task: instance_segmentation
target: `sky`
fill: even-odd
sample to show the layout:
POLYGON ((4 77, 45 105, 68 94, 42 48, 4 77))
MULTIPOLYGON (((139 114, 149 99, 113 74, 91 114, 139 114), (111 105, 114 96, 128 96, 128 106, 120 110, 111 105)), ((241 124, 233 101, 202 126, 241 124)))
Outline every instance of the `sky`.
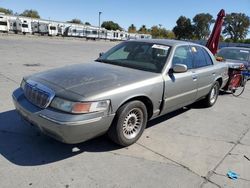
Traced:
MULTIPOLYGON (((33 9, 37 10, 42 18, 59 21, 68 21, 74 18, 80 19, 84 22, 89 22, 93 25, 98 25, 98 13, 102 11, 101 18, 101 22, 111 20, 118 23, 123 28, 127 30, 130 25, 133 24, 139 29, 142 25, 146 25, 149 28, 155 25, 161 25, 167 29, 171 30, 176 24, 176 20, 182 15, 192 19, 197 13, 210 13, 215 18, 217 17, 217 13, 223 8, 228 13, 236 12, 237 13, 244 13, 250 17, 250 0, 190 0, 186 1, 182 0, 115 0, 51 0, 0 0, 0 7, 11 9, 15 12, 20 13, 27 9, 33 9)), ((250 37, 249 33, 247 37, 250 37)))

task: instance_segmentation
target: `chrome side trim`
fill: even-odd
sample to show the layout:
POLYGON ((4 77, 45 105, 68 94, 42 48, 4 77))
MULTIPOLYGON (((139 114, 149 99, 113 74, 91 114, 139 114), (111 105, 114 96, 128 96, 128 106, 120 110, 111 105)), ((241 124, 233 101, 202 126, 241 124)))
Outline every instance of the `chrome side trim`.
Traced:
POLYGON ((166 97, 165 100, 165 102, 170 101, 177 98, 182 97, 186 95, 191 94, 197 92, 197 89, 196 89, 183 93, 181 93, 181 94, 170 97, 166 97))
POLYGON ((99 117, 91 119, 79 121, 71 122, 73 121, 69 122, 71 121, 62 121, 56 120, 54 119, 41 114, 38 115, 43 118, 58 124, 61 125, 79 125, 91 123, 99 121, 103 118, 101 117, 99 117))
POLYGON ((204 90, 205 89, 213 87, 212 86, 212 84, 208 84, 208 85, 198 88, 198 91, 204 90))

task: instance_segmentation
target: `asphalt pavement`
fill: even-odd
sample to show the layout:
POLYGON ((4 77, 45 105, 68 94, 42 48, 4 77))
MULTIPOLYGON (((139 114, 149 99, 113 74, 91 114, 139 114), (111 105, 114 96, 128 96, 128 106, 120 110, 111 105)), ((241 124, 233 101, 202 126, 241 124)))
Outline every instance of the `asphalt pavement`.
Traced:
POLYGON ((118 42, 102 41, 89 41, 74 39, 65 39, 44 37, 15 36, 0 35, 0 187, 6 188, 25 187, 63 187, 67 188, 74 187, 99 187, 116 188, 120 187, 189 188, 212 188, 221 187, 250 188, 250 84, 249 82, 243 95, 237 98, 225 93, 220 95, 216 104, 210 108, 202 108, 197 104, 189 106, 149 122, 147 128, 137 143, 129 147, 122 148, 112 143, 105 135, 80 144, 69 145, 58 142, 42 134, 34 127, 28 125, 21 119, 14 109, 11 97, 12 91, 19 86, 23 76, 58 67, 91 61, 97 58, 99 53, 104 52, 118 42), (227 177, 228 170, 238 173, 238 180, 232 180, 227 177))

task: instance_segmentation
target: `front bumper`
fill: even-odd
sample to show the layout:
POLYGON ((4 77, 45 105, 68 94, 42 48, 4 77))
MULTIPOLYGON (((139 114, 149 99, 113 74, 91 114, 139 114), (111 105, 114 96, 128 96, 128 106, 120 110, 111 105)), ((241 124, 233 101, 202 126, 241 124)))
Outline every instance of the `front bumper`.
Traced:
POLYGON ((42 109, 34 105, 27 100, 24 95, 22 89, 18 88, 18 89, 14 91, 12 96, 14 104, 17 110, 22 117, 30 123, 36 126, 44 133, 62 142, 71 144, 78 143, 85 141, 97 136, 104 134, 109 128, 114 118, 114 114, 110 115, 106 115, 102 112, 97 113, 83 114, 77 115, 60 112, 55 110, 51 108, 42 109))

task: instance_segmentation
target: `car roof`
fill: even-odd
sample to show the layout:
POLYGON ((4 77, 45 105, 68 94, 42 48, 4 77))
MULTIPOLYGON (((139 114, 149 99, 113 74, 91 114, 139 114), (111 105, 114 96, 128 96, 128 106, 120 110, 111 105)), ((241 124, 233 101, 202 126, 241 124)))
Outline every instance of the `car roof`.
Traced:
POLYGON ((186 44, 187 45, 194 45, 201 46, 201 45, 186 41, 177 40, 165 39, 139 39, 135 40, 131 40, 134 41, 142 42, 151 43, 161 44, 163 45, 174 46, 186 44))

